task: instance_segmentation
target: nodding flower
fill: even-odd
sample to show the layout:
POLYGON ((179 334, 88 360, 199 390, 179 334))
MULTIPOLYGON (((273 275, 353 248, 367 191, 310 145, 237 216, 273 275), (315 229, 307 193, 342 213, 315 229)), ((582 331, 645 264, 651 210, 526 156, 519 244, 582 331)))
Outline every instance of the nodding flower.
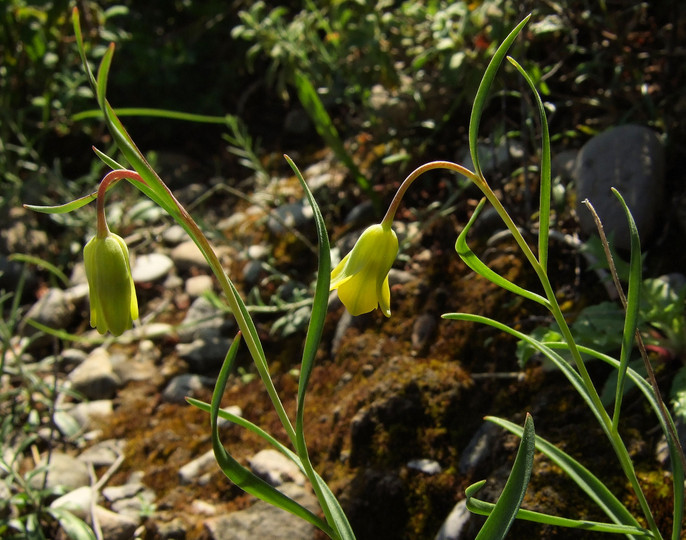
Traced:
POLYGON ((84 257, 85 269, 89 287, 90 307, 90 323, 100 334, 104 334, 108 331, 117 336, 121 335, 124 331, 131 328, 134 320, 139 317, 135 288, 131 274, 128 248, 122 238, 108 230, 102 237, 99 233, 84 246, 84 257))
POLYGON ((359 315, 372 311, 378 306, 386 317, 390 317, 390 291, 388 279, 388 274, 398 254, 398 241, 395 233, 388 224, 383 223, 370 226, 362 234, 353 248, 334 269, 331 274, 330 290, 337 290, 339 298, 352 315, 359 315))

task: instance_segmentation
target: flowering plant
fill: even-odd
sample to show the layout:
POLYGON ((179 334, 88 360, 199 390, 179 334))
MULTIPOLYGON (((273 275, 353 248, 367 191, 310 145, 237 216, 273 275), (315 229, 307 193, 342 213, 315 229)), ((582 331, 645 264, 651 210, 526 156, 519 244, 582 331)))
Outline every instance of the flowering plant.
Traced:
POLYGON ((535 434, 533 420, 528 414, 523 428, 500 418, 487 418, 522 438, 509 478, 497 503, 491 504, 474 498, 482 481, 466 489, 469 510, 489 516, 477 538, 496 539, 505 537, 514 519, 524 519, 552 525, 638 537, 663 538, 642 488, 626 445, 618 431, 624 385, 629 378, 637 385, 654 411, 668 442, 671 464, 674 506, 671 539, 680 538, 684 501, 684 460, 670 415, 664 407, 653 378, 649 383, 627 366, 634 339, 641 280, 640 247, 631 215, 619 193, 618 199, 625 209, 632 234, 631 266, 621 351, 619 359, 577 344, 558 303, 547 272, 550 211, 550 144, 545 108, 531 78, 515 60, 508 58, 530 87, 536 101, 542 134, 538 251, 534 253, 483 175, 477 151, 479 125, 489 89, 507 52, 529 18, 522 21, 501 44, 485 72, 474 101, 469 127, 469 144, 474 170, 448 161, 433 161, 414 170, 401 185, 381 223, 365 230, 350 253, 331 271, 330 248, 325 223, 310 190, 292 160, 285 156, 313 208, 318 240, 318 274, 301 364, 294 422, 284 408, 270 375, 267 360, 254 323, 244 303, 202 231, 147 162, 126 131, 104 94, 114 50, 112 45, 103 58, 96 77, 86 62, 77 9, 74 12, 74 27, 83 62, 108 127, 116 143, 133 170, 127 169, 100 151, 95 151, 113 171, 102 183, 97 193, 58 207, 31 207, 44 212, 69 212, 97 198, 99 207, 97 236, 84 250, 91 294, 91 322, 100 331, 123 332, 137 316, 126 245, 104 225, 104 193, 117 180, 126 179, 166 211, 184 228, 204 255, 221 286, 240 330, 231 346, 218 376, 211 404, 188 398, 189 403, 209 412, 212 441, 217 462, 226 476, 248 493, 301 517, 334 539, 353 539, 354 533, 336 496, 314 469, 309 457, 304 430, 304 412, 308 384, 324 325, 329 292, 335 289, 352 316, 379 308, 388 317, 392 313, 388 274, 398 252, 398 240, 391 226, 402 197, 416 179, 429 169, 446 169, 467 177, 482 191, 484 197, 455 243, 458 254, 470 268, 508 291, 546 307, 558 325, 562 341, 542 342, 502 323, 476 314, 446 313, 444 319, 479 322, 498 329, 524 341, 558 367, 591 410, 610 443, 642 511, 641 522, 594 474, 560 449, 535 434), (230 455, 219 438, 218 418, 222 417, 252 432, 292 460, 308 478, 319 501, 323 516, 313 513, 254 474, 230 455), (597 522, 542 514, 520 508, 532 472, 534 450, 542 452, 568 474, 609 518, 609 522, 597 522), (511 282, 485 265, 467 245, 467 235, 487 201, 495 208, 540 281, 542 293, 535 292, 511 282), (281 442, 255 424, 218 408, 241 341, 245 343, 286 434, 287 442, 281 442), (582 353, 600 359, 617 371, 614 412, 608 413, 582 359, 582 353), (567 351, 574 362, 571 366, 558 351, 567 351))

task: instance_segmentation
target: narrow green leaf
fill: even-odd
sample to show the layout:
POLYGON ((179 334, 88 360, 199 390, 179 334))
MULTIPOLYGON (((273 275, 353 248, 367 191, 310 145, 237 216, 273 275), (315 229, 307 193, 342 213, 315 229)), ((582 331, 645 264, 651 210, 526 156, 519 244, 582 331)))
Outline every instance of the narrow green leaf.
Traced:
POLYGON ((327 534, 331 535, 332 531, 328 524, 304 507, 279 491, 236 461, 226 450, 221 442, 219 433, 218 420, 221 398, 224 392, 228 377, 233 367, 240 342, 240 334, 238 334, 228 351, 217 379, 212 397, 210 412, 210 420, 212 443, 216 460, 225 475, 240 488, 266 502, 291 513, 305 520, 319 528, 327 534))
POLYGON ((38 257, 26 254, 14 253, 9 256, 9 261, 16 261, 31 264, 44 269, 50 272, 57 278, 67 287, 71 286, 71 281, 59 268, 47 261, 38 257))
POLYGON ((542 296, 521 287, 501 276, 494 271, 481 261, 475 253, 469 248, 466 238, 468 233, 483 207, 487 199, 482 199, 473 213, 469 221, 459 235, 456 242, 455 248, 458 254, 468 267, 490 281, 509 291, 526 298, 534 301, 548 308, 550 307, 549 301, 542 296))
MULTIPOLYGON (((523 509, 519 509, 515 518, 549 525, 580 529, 584 531, 625 534, 630 538, 646 536, 651 536, 651 532, 643 528, 631 526, 597 522, 585 520, 575 520, 523 509)), ((473 497, 485 483, 485 481, 480 481, 466 488, 465 492, 467 495, 467 506, 470 511, 476 514, 488 516, 493 510, 495 505, 475 498, 473 497)))
POLYGON ((96 81, 87 59, 80 25, 80 15, 77 7, 74 7, 72 11, 72 22, 78 50, 85 70, 87 74, 91 87, 95 91, 97 86, 96 81))
POLYGON ((114 53, 115 46, 114 43, 110 43, 101 61, 98 71, 96 83, 97 83, 96 90, 96 95, 99 106, 104 109, 105 98, 109 71, 114 53))
POLYGON ((298 168, 289 156, 283 156, 291 167, 305 192, 314 214, 318 240, 318 262, 317 279, 311 315, 305 342, 300 371, 296 419, 296 442, 299 455, 306 470, 306 475, 313 481, 313 485, 327 517, 331 519, 333 525, 340 534, 341 538, 352 539, 354 535, 347 518, 336 500, 332 501, 328 499, 321 501, 322 491, 309 460, 304 431, 304 414, 307 388, 321 339, 328 303, 331 267, 330 254, 330 246, 325 223, 315 199, 298 168), (334 503, 333 507, 329 506, 334 503))
MULTIPOLYGON (((95 154, 109 167, 113 170, 127 169, 121 165, 113 159, 103 152, 94 146, 92 148, 95 154)), ((109 190, 109 185, 108 188, 109 190)))
MULTIPOLYGON (((296 454, 271 435, 258 426, 242 417, 234 415, 228 411, 221 409, 218 412, 218 416, 248 430, 257 435, 294 462, 305 475, 306 472, 300 459, 296 454)), ((320 476, 316 474, 316 479, 320 486, 330 508, 334 509, 336 508, 340 509, 339 503, 328 486, 320 476)), ((211 405, 187 396, 186 401, 190 404, 206 412, 211 413, 211 405)), ((344 536, 345 529, 340 529, 341 539, 349 538, 354 540, 354 536, 344 536)), ((343 516, 347 523, 347 518, 343 516)))
POLYGON ((36 212, 48 214, 58 214, 67 213, 82 207, 91 202, 97 198, 97 191, 90 194, 65 204, 50 206, 37 205, 23 204, 25 208, 36 212))
POLYGON ((511 32, 497 49, 488 66, 482 78, 474 100, 470 118, 469 129, 469 146, 475 172, 479 177, 483 178, 478 156, 478 136, 480 121, 487 97, 500 65, 512 44, 531 16, 527 15, 511 32))
MULTIPOLYGON (((685 474, 680 449, 671 434, 677 431, 672 418, 669 414, 665 417, 658 401, 654 394, 652 386, 635 370, 628 368, 626 374, 643 393, 651 407, 657 416, 668 445, 673 482, 674 508, 674 514, 672 536, 672 540, 679 540, 681 536, 685 500, 684 493, 685 488, 684 483, 685 474)), ((620 362, 605 354, 587 347, 579 346, 580 352, 601 360, 616 369, 620 367, 620 362)), ((568 349, 568 344, 560 342, 558 343, 548 343, 547 346, 551 348, 568 349)))
POLYGON ((45 510, 57 520, 64 531, 71 540, 96 540, 96 537, 92 529, 82 520, 67 510, 62 508, 57 508, 49 507, 45 510))
POLYGON ((300 372, 298 395, 298 417, 302 419, 307 386, 311 373, 321 338, 327 309, 331 268, 330 253, 330 246, 325 223, 320 210, 308 186, 299 170, 289 156, 284 156, 298 178, 312 208, 315 220, 318 242, 318 260, 317 279, 311 315, 305 342, 300 372))
POLYGON ((488 325, 513 336, 519 340, 523 341, 528 344, 537 351, 553 362, 558 369, 565 375, 575 389, 584 400, 609 438, 610 433, 607 429, 607 423, 604 410, 599 410, 585 386, 581 377, 577 371, 560 355, 556 353, 544 344, 530 336, 492 319, 478 315, 462 313, 451 313, 442 315, 443 318, 451 320, 459 320, 479 323, 488 325))
MULTIPOLYGON (((486 521, 477 535, 476 540, 502 540, 509 530, 516 516, 526 492, 533 467, 535 444, 535 435, 533 418, 527 413, 519 448, 510 474, 501 494, 486 521)), ((467 509, 470 505, 470 496, 467 495, 467 509)))
MULTIPOLYGON (((218 124, 226 125, 226 116, 212 116, 165 109, 149 108, 139 108, 135 107, 123 108, 117 107, 115 111, 118 117, 156 117, 197 123, 218 124)), ((79 121, 87 119, 103 119, 104 116, 101 109, 86 110, 75 114, 70 118, 74 121, 79 121)))
POLYGON ((620 365, 618 369, 613 420, 613 430, 617 431, 620 417, 622 400, 624 392, 625 376, 633 347, 637 324, 639 307, 640 292, 642 277, 642 263, 640 241, 638 231, 632 215, 622 196, 615 188, 611 190, 620 202, 625 212, 630 232, 630 269, 627 296, 626 314, 625 318, 620 356, 620 365))
MULTIPOLYGON (((634 527, 640 527, 639 523, 629 511, 595 475, 581 464, 562 450, 537 435, 535 441, 536 449, 541 452, 562 469, 608 516, 614 522, 619 525, 634 527)), ((488 416, 487 420, 504 428, 521 437, 523 433, 522 427, 507 420, 488 416)))
POLYGON ((539 214, 539 262, 545 271, 547 267, 550 218, 551 180, 551 155, 549 130, 546 112, 539 93, 532 79, 520 64, 509 56, 508 59, 516 68, 528 84, 535 98, 539 114, 541 129, 542 146, 541 150, 540 181, 539 189, 540 193, 539 214))
POLYGON ((317 131, 327 144, 334 152, 337 158, 344 163, 354 177, 359 186, 371 196, 375 196, 367 179, 361 172, 345 148, 339 135, 315 88, 307 77, 301 71, 296 71, 294 78, 295 85, 300 102, 314 123, 317 131))
POLYGON ((98 344, 105 342, 107 338, 103 337, 93 338, 88 338, 81 335, 72 334, 64 330, 49 327, 31 318, 25 320, 29 325, 45 333, 53 336, 65 341, 71 341, 79 343, 98 344))

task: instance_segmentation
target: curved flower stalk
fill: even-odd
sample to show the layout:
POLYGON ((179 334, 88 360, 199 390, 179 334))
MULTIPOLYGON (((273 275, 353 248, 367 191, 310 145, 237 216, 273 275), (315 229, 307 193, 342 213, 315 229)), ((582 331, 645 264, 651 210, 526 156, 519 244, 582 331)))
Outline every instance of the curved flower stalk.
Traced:
POLYGON ((330 290, 338 290, 339 297, 350 313, 355 316, 367 313, 379 307, 386 317, 390 317, 390 292, 388 274, 394 262, 398 252, 398 238, 389 223, 371 225, 361 235, 351 252, 347 254, 333 270, 331 276, 330 290))
POLYGON ((398 254, 398 242, 396 234, 391 228, 394 217, 404 194, 414 181, 425 172, 435 169, 448 169, 457 172, 478 183, 479 179, 472 171, 460 165, 445 161, 435 161, 423 165, 414 170, 403 182, 396 193, 381 223, 370 226, 362 234, 353 248, 332 271, 330 290, 337 290, 339 298, 351 315, 355 316, 365 314, 379 307, 387 318, 391 315, 388 274, 398 254))
POLYGON ((115 336, 119 336, 126 330, 131 328, 134 320, 138 319, 139 315, 135 286, 132 280, 128 247, 122 238, 109 230, 106 220, 104 206, 105 193, 111 184, 123 178, 121 171, 114 171, 105 176, 99 187, 97 197, 97 234, 84 247, 84 264, 89 288, 90 310, 90 325, 102 335, 109 331, 115 336))

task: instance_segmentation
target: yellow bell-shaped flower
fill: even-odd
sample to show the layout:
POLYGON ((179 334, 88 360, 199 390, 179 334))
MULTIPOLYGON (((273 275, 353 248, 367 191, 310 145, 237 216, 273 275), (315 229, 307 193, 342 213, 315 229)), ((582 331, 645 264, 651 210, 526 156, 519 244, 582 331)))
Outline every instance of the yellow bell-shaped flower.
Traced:
POLYGON ((91 239, 84 248, 84 260, 86 274, 89 286, 90 306, 90 324, 102 334, 110 331, 113 335, 118 336, 131 327, 133 320, 138 319, 138 307, 134 283, 131 274, 128 248, 122 238, 108 230, 105 236, 101 237, 97 236, 91 239))
POLYGON ((390 317, 390 291, 388 279, 388 273, 394 262, 398 252, 398 241, 395 232, 388 226, 377 224, 368 228, 363 232, 350 253, 345 256, 332 272, 330 286, 330 290, 337 289, 340 299, 350 313, 355 316, 369 312, 379 306, 386 317, 390 317))

